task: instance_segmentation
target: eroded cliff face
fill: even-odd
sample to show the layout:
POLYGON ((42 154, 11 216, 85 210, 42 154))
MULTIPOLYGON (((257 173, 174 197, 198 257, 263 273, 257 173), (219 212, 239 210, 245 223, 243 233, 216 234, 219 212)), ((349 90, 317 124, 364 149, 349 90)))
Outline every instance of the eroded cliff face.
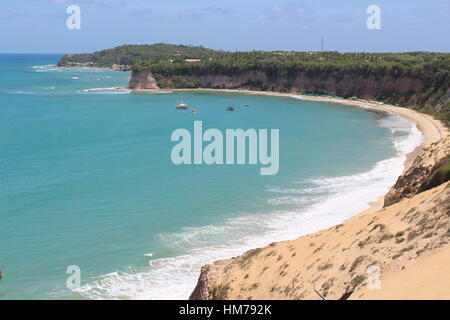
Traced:
POLYGON ((448 171, 445 171, 445 167, 450 165, 450 137, 444 137, 440 140, 423 149, 421 153, 415 158, 412 164, 405 173, 401 175, 385 197, 384 205, 387 206, 394 204, 405 198, 409 198, 419 193, 435 187, 444 182, 449 180, 448 171))
POLYGON ((419 79, 410 77, 399 77, 387 76, 379 77, 371 75, 365 76, 357 74, 347 73, 338 74, 334 73, 310 74, 305 73, 274 75, 269 75, 260 71, 251 71, 235 75, 213 74, 165 76, 160 74, 153 77, 149 70, 138 72, 133 72, 130 82, 131 89, 144 89, 160 87, 165 88, 184 88, 243 89, 262 91, 295 92, 312 93, 334 95, 345 97, 355 96, 361 98, 371 100, 384 100, 388 98, 392 99, 391 103, 398 103, 402 105, 414 105, 417 100, 417 93, 424 89, 424 85, 419 79))
POLYGON ((139 72, 133 71, 128 85, 130 89, 137 90, 143 90, 141 89, 150 90, 155 90, 159 89, 157 82, 152 73, 150 70, 144 70, 139 72))
POLYGON ((270 78, 265 74, 261 72, 251 72, 236 77, 222 76, 202 76, 198 78, 206 87, 230 89, 231 88, 240 88, 252 90, 290 91, 312 93, 319 93, 344 97, 357 96, 357 97, 371 100, 383 97, 387 97, 395 95, 399 96, 401 104, 415 104, 415 99, 414 92, 422 89, 423 85, 419 80, 411 78, 399 78, 395 79, 391 77, 378 78, 371 76, 366 78, 361 76, 345 75, 339 78, 325 74, 311 76, 304 74, 299 74, 294 77, 282 77, 270 78))

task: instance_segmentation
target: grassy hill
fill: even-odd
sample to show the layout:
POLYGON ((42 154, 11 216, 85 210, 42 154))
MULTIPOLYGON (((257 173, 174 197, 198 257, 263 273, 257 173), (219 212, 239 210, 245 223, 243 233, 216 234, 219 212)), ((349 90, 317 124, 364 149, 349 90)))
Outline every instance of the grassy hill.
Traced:
POLYGON ((78 63, 84 64, 89 63, 97 67, 112 67, 114 64, 119 65, 131 66, 138 61, 157 61, 172 58, 191 58, 204 57, 215 53, 215 51, 207 48, 182 45, 175 45, 159 43, 158 44, 146 45, 125 45, 110 49, 103 50, 92 53, 80 54, 71 54, 63 56, 61 60, 58 62, 58 66, 69 66, 78 63))

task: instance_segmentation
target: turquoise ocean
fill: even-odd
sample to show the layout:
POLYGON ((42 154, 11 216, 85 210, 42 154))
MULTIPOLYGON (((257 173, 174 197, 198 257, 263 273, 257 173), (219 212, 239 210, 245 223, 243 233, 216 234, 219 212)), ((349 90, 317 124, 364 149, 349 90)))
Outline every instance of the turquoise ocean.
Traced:
POLYGON ((277 241, 291 239, 340 223, 368 207, 368 203, 385 194, 402 171, 406 153, 412 151, 423 139, 414 124, 397 116, 335 104, 302 101, 293 98, 205 92, 132 93, 115 87, 127 85, 130 73, 105 70, 62 69, 54 66, 61 55, 4 55, 0 56, 0 268, 6 274, 0 283, 1 299, 186 299, 194 288, 202 265, 241 254, 247 250, 277 241), (193 165, 175 166, 171 161, 171 133, 178 128, 193 130, 193 120, 202 120, 204 128, 280 129, 280 170, 276 176, 260 176, 260 165, 193 165), (73 292, 66 287, 67 268, 72 265, 80 266, 82 286, 73 292), (179 100, 198 110, 197 114, 174 109, 179 100), (235 112, 226 112, 227 105, 235 106, 235 112))

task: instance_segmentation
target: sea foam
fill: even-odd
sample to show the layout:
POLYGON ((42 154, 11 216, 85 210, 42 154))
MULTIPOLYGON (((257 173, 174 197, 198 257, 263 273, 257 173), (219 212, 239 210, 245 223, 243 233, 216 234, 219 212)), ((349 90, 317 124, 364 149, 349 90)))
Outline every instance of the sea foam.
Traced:
POLYGON ((127 94, 131 92, 131 90, 125 88, 113 87, 107 87, 103 88, 97 88, 85 89, 81 91, 85 93, 89 93, 94 94, 92 93, 99 94, 127 94))

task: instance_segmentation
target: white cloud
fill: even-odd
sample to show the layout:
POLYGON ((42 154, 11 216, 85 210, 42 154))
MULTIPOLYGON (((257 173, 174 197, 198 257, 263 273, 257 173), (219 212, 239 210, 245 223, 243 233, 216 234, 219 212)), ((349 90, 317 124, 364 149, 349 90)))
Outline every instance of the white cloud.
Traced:
POLYGON ((14 19, 20 16, 19 15, 19 14, 10 10, 6 9, 1 9, 0 7, 0 20, 14 19))
POLYGON ((185 17, 198 18, 203 17, 207 15, 224 15, 233 14, 235 11, 222 8, 215 5, 209 5, 209 6, 201 8, 189 8, 179 11, 178 15, 181 17, 185 17))
POLYGON ((271 8, 270 12, 271 10, 271 12, 276 14, 280 14, 285 12, 285 8, 278 6, 271 8))
POLYGON ((277 19, 285 17, 294 17, 294 18, 305 13, 306 11, 307 10, 301 7, 295 8, 296 7, 278 6, 274 6, 267 11, 261 15, 257 17, 257 20, 262 21, 274 19, 277 19))
POLYGON ((49 0, 49 2, 57 4, 62 4, 67 3, 73 0, 49 0))

